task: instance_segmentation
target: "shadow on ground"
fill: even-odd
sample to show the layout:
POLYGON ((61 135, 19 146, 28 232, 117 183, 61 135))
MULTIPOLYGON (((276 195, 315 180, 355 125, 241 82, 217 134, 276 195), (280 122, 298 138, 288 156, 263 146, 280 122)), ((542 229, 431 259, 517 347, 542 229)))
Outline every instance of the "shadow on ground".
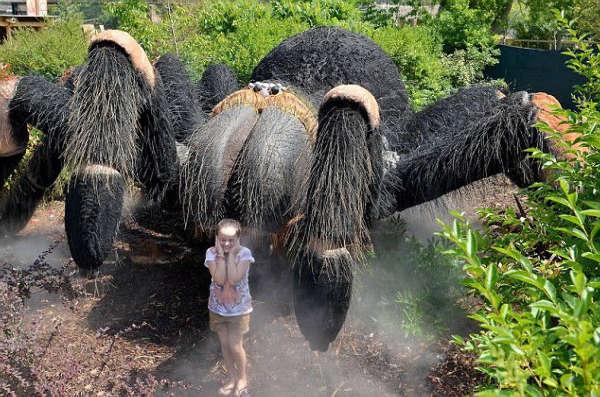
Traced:
MULTIPOLYGON (((396 231, 390 234, 377 234, 376 245, 388 253, 372 260, 369 265, 356 273, 356 287, 347 321, 342 331, 327 353, 311 353, 296 323, 292 308, 290 271, 287 262, 270 254, 267 246, 255 239, 246 243, 252 248, 257 260, 251 271, 251 285, 254 302, 251 330, 247 336, 246 344, 249 358, 251 390, 254 396, 309 396, 432 395, 431 368, 444 359, 448 333, 465 332, 465 312, 453 300, 444 305, 448 315, 434 330, 427 326, 432 316, 414 317, 414 307, 423 302, 439 306, 440 300, 430 302, 432 295, 415 295, 417 300, 399 301, 396 294, 405 290, 424 291, 431 273, 418 276, 420 268, 412 269, 409 264, 401 266, 408 253, 396 242, 396 231), (418 328, 412 329, 406 324, 413 324, 418 328)), ((175 217, 150 207, 141 209, 123 221, 114 254, 94 278, 79 278, 84 294, 66 305, 72 309, 59 311, 69 325, 64 341, 77 341, 82 346, 88 346, 89 355, 104 354, 102 366, 113 365, 117 372, 121 362, 140 363, 140 368, 157 377, 187 383, 192 388, 177 390, 177 395, 212 396, 225 376, 222 366, 217 338, 209 331, 207 306, 209 275, 202 262, 207 244, 190 244, 175 217)), ((60 216, 51 221, 53 237, 57 232, 64 239, 60 216)), ((45 322, 57 314, 53 303, 46 300, 45 322)), ((44 229, 38 234, 35 226, 28 230, 28 237, 44 236, 44 229)), ((452 300, 454 295, 440 291, 434 298, 452 300)), ((73 267, 67 251, 62 265, 73 267)), ((37 213, 37 219, 44 217, 43 209, 37 213)))

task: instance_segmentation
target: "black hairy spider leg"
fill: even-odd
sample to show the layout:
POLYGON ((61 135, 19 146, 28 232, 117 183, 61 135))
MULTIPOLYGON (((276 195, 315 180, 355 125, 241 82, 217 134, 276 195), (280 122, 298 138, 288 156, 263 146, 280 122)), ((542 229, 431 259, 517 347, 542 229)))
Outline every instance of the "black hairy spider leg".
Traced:
POLYGON ((370 93, 360 86, 338 86, 327 94, 319 112, 319 125, 306 187, 306 197, 303 208, 303 218, 291 229, 289 247, 295 266, 294 301, 297 320, 302 332, 309 342, 312 349, 324 351, 335 338, 344 322, 351 298, 352 282, 352 269, 357 261, 361 261, 364 250, 370 248, 370 238, 368 229, 370 208, 376 199, 382 167, 381 138, 378 134, 379 117, 377 103, 370 93))
POLYGON ((93 269, 101 265, 111 248, 118 229, 125 189, 134 180, 140 182, 144 192, 153 200, 161 200, 177 174, 178 166, 173 128, 160 77, 149 62, 143 50, 135 40, 124 31, 104 31, 93 37, 86 63, 79 71, 70 103, 71 112, 68 122, 69 129, 64 152, 65 159, 73 175, 67 191, 65 225, 72 254, 79 267, 93 269))
MULTIPOLYGON (((14 233, 22 229, 29 220, 45 193, 54 183, 58 177, 63 167, 61 155, 62 142, 61 138, 65 132, 65 121, 68 115, 68 102, 70 94, 66 89, 51 83, 40 77, 32 76, 27 76, 19 79, 13 96, 9 103, 10 123, 12 129, 26 132, 27 124, 45 133, 40 144, 34 149, 30 159, 23 169, 13 174, 13 179, 9 185, 0 187, 0 229, 6 233, 14 233)), ((13 169, 18 165, 16 159, 22 156, 22 152, 13 159, 3 159, 4 165, 11 160, 13 169)), ((5 167, 2 175, 9 175, 13 170, 5 167)))
POLYGON ((226 97, 240 88, 237 78, 233 70, 226 65, 222 64, 212 64, 206 68, 200 80, 196 86, 196 96, 201 105, 202 110, 207 114, 211 112, 214 107, 226 97))
POLYGON ((386 189, 391 192, 396 202, 394 210, 399 211, 437 198, 444 194, 481 179, 500 173, 506 173, 513 178, 519 174, 521 181, 538 180, 541 176, 538 165, 527 160, 525 149, 532 147, 548 150, 548 144, 545 135, 532 126, 536 122, 537 108, 529 100, 529 96, 525 93, 521 92, 502 98, 493 91, 482 92, 480 88, 475 87, 464 90, 431 106, 416 115, 411 127, 421 130, 427 139, 423 139, 409 154, 399 159, 386 178, 386 189))
POLYGON ((204 115, 200 110, 200 104, 199 100, 196 96, 195 88, 189 77, 184 65, 178 57, 172 54, 168 53, 159 57, 154 66, 162 82, 162 89, 168 113, 172 122, 172 126, 176 140, 182 144, 192 131, 193 125, 197 118, 200 114, 204 115))
POLYGON ((179 162, 177 154, 173 117, 165 92, 161 77, 157 75, 155 86, 151 93, 149 100, 140 115, 140 121, 139 152, 136 164, 136 178, 143 186, 143 191, 147 197, 158 202, 164 199, 167 192, 172 192, 169 196, 173 198, 174 194, 178 189, 179 162))
POLYGON ((120 220, 125 188, 124 180, 120 173, 113 168, 101 165, 89 165, 73 175, 70 180, 65 199, 65 229, 68 239, 71 255, 79 267, 88 270, 93 270, 101 266, 104 260, 112 248, 120 220))

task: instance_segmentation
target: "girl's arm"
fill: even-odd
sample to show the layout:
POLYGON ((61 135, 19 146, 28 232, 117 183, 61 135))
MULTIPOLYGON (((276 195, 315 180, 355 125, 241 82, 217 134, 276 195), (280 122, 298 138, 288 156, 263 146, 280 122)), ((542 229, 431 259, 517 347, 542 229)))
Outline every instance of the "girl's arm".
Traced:
POLYGON ((221 256, 217 256, 214 261, 209 261, 207 262, 209 269, 211 275, 214 282, 221 285, 225 284, 226 280, 226 262, 225 258, 221 256))
POLYGON ((228 265, 228 276, 227 283, 234 285, 240 282, 245 275, 250 265, 251 261, 247 260, 241 260, 238 263, 233 255, 232 257, 228 262, 227 267, 228 265))
POLYGON ((240 282, 245 275, 248 270, 249 266, 254 260, 254 259, 249 249, 240 246, 238 241, 235 248, 229 254, 227 259, 228 273, 227 282, 234 285, 240 282), (237 258, 241 251, 241 256, 238 262, 237 258))
POLYGON ((215 244, 214 248, 211 248, 214 258, 214 260, 207 260, 206 263, 209 269, 213 281, 222 286, 226 283, 227 279, 227 263, 226 258, 217 237, 215 237, 215 244))

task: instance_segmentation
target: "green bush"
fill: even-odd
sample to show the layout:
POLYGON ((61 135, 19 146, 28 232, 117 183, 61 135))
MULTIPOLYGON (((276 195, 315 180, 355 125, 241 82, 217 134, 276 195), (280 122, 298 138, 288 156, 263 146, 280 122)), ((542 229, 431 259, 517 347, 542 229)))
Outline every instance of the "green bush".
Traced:
POLYGON ((465 293, 465 289, 460 282, 464 277, 459 264, 441 254, 442 241, 434 238, 425 244, 406 234, 405 224, 394 220, 386 220, 379 223, 371 235, 375 248, 375 254, 369 257, 368 264, 356 272, 354 286, 356 300, 351 309, 356 314, 352 317, 366 321, 368 327, 378 329, 389 335, 402 338, 415 337, 423 341, 434 341, 453 332, 462 332, 466 322, 456 319, 466 319, 465 312, 458 303, 465 293))
MULTIPOLYGON (((465 18, 459 15, 469 7, 456 0, 457 4, 443 13, 439 19, 431 19, 424 27, 393 27, 390 14, 377 12, 369 1, 316 0, 302 1, 280 0, 269 2, 254 0, 242 0, 206 2, 191 6, 174 5, 161 9, 162 21, 154 24, 149 17, 150 7, 145 0, 121 0, 105 4, 105 18, 113 20, 117 27, 128 32, 138 40, 152 60, 169 51, 178 54, 187 66, 193 78, 198 79, 209 63, 225 63, 232 67, 242 81, 248 81, 254 67, 269 51, 286 38, 315 26, 334 25, 372 37, 391 56, 403 75, 414 108, 418 109, 450 93, 453 89, 481 80, 484 66, 494 62, 494 53, 488 45, 490 39, 489 30, 480 29, 484 22, 478 21, 475 29, 471 25, 476 19, 477 12, 471 10, 465 18), (443 48, 452 50, 445 54, 443 48)), ((83 63, 86 53, 86 41, 80 28, 81 20, 75 4, 65 8, 62 18, 51 23, 49 27, 40 31, 25 29, 16 31, 12 38, 0 46, 0 61, 10 64, 15 74, 40 74, 50 79, 60 76, 66 68, 83 63)))
MULTIPOLYGON (((208 64, 220 62, 227 64, 235 70, 242 81, 248 81, 253 69, 268 52, 286 38, 315 26, 331 25, 338 26, 373 38, 391 56, 402 72, 414 107, 419 108, 439 98, 447 95, 455 88, 481 80, 484 65, 494 62, 493 52, 488 49, 489 38, 479 47, 470 42, 464 49, 446 56, 443 51, 444 41, 434 19, 426 26, 397 28, 392 26, 390 16, 363 5, 362 1, 320 0, 300 1, 280 0, 269 2, 253 0, 243 0, 207 2, 196 6, 177 6, 164 10, 162 21, 156 24, 149 21, 147 3, 140 0, 122 0, 109 3, 108 10, 119 26, 137 38, 152 58, 168 52, 177 53, 187 65, 194 78, 198 78, 208 64)), ((483 32, 479 37, 468 34, 453 38, 453 42, 457 42, 464 36, 474 41, 483 36, 483 32)), ((455 24, 454 31, 457 36, 461 27, 455 24)))
POLYGON ((65 69, 83 63, 87 52, 87 44, 81 28, 82 21, 74 18, 49 23, 48 27, 38 31, 30 29, 20 29, 14 30, 12 38, 5 41, 0 47, 0 62, 9 64, 13 72, 19 75, 38 74, 50 79, 54 79, 62 75, 65 69))
POLYGON ((254 0, 244 0, 208 2, 195 6, 174 6, 169 10, 165 10, 161 23, 155 24, 148 19, 148 4, 139 0, 126 0, 108 4, 108 10, 118 22, 120 28, 129 32, 139 41, 151 57, 157 57, 167 52, 178 53, 188 66, 194 77, 198 78, 208 64, 219 62, 225 63, 234 68, 241 80, 247 81, 250 77, 252 70, 265 55, 285 38, 315 26, 328 25, 342 26, 350 30, 365 32, 371 30, 371 25, 361 19, 362 13, 353 2, 316 0, 308 2, 278 1, 267 3, 254 0))
POLYGON ((406 85, 408 93, 412 101, 413 107, 420 108, 449 93, 454 88, 448 75, 448 70, 444 64, 444 58, 441 43, 435 39, 435 35, 429 27, 417 27, 404 27, 400 28, 392 27, 381 28, 374 31, 372 37, 394 61, 401 73, 406 85))
MULTIPOLYGON (((597 135, 600 124, 600 112, 597 105, 598 95, 588 91, 577 112, 560 111, 568 120, 572 132, 581 134, 576 142, 588 152, 579 152, 570 144, 564 143, 565 153, 575 155, 572 160, 558 160, 549 154, 532 149, 532 156, 542 162, 548 176, 548 182, 535 184, 527 189, 526 213, 483 211, 486 229, 481 232, 474 229, 460 216, 450 225, 444 225, 441 235, 455 245, 446 253, 463 262, 467 286, 485 302, 481 310, 472 316, 482 327, 466 341, 456 338, 466 348, 479 354, 480 368, 495 382, 492 388, 481 391, 479 395, 557 396, 562 395, 574 396, 597 395, 600 391, 600 238, 600 200, 597 180, 600 175, 600 140, 597 135)), ((578 46, 583 49, 571 60, 571 68, 593 78, 595 85, 600 81, 599 65, 593 48, 578 46)), ((559 141, 561 135, 542 124, 540 128, 559 141)), ((585 87, 598 87, 593 84, 585 87)))

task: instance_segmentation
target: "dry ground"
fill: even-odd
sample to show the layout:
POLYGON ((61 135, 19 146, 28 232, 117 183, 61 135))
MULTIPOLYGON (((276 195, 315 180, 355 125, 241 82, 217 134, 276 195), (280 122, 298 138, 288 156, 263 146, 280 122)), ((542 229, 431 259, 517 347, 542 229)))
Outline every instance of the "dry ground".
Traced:
MULTIPOLYGON (((26 268, 44 251, 48 251, 45 260, 64 274, 76 293, 50 293, 36 287, 27 301, 29 323, 35 323, 47 344, 43 367, 49 376, 65 379, 65 395, 110 395, 116 378, 148 373, 159 379, 182 382, 185 386, 171 389, 176 395, 213 396, 224 376, 217 341, 207 328, 207 297, 209 276, 202 264, 205 246, 192 246, 181 236, 176 222, 150 208, 137 211, 135 218, 128 216, 123 222, 114 254, 95 277, 86 277, 79 274, 70 256, 64 233, 62 202, 52 202, 37 211, 28 225, 17 237, 0 239, 0 265, 26 268), (64 369, 64 361, 71 362, 69 370, 64 369)), ((254 396, 322 396, 467 395, 482 378, 474 369, 473 359, 448 346, 444 340, 424 341, 395 337, 371 326, 356 310, 351 309, 345 327, 327 353, 316 354, 310 351, 296 324, 291 304, 289 275, 285 263, 269 256, 265 249, 255 246, 257 263, 253 268, 252 288, 255 301, 251 330, 246 343, 249 357, 251 390, 254 396)), ((451 200, 450 207, 457 203, 470 208, 481 203, 507 205, 511 203, 513 188, 503 181, 473 195, 470 202, 451 200)), ((409 229, 412 222, 417 234, 428 233, 427 224, 419 214, 419 209, 411 209, 407 214, 409 229)))

